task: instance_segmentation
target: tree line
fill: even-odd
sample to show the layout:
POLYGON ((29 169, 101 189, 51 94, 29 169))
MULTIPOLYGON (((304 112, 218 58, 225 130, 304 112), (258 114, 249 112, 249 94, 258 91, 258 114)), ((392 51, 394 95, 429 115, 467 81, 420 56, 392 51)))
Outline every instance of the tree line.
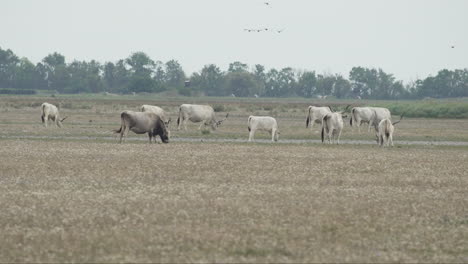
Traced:
POLYGON ((187 76, 179 62, 174 59, 166 62, 156 61, 143 52, 135 52, 128 57, 114 62, 80 61, 66 62, 65 56, 56 52, 48 55, 36 65, 26 58, 20 58, 9 49, 5 50, 0 47, 0 93, 13 93, 22 94, 37 90, 51 90, 60 93, 96 93, 103 92, 127 94, 144 92, 153 93, 168 91, 177 91, 180 95, 191 96, 282 97, 321 97, 379 99, 408 99, 430 97, 435 98, 468 97, 468 69, 449 70, 445 69, 439 71, 436 76, 430 76, 405 85, 391 74, 385 72, 381 69, 358 67, 353 67, 347 78, 339 74, 318 74, 314 71, 299 71, 289 67, 281 69, 268 69, 259 64, 252 66, 237 61, 230 64, 226 72, 214 64, 205 65, 200 71, 187 76))

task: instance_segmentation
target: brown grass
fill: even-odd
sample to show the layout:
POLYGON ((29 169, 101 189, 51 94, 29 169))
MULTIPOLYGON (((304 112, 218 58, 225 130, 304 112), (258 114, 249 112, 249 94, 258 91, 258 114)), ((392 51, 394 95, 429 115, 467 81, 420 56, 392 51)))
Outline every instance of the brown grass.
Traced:
POLYGON ((339 146, 268 144, 178 143, 152 145, 136 143, 121 144, 79 141, 0 140, 0 262, 468 262, 468 215, 466 210, 468 182, 468 153, 465 148, 406 147, 380 150, 377 146, 339 146))

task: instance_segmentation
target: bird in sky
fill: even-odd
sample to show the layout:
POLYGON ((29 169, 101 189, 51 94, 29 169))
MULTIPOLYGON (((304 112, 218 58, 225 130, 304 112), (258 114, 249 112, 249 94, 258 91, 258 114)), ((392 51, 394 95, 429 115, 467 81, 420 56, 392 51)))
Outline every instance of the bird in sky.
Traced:
POLYGON ((265 2, 263 3, 267 6, 270 6, 270 2, 265 2))
POLYGON ((284 31, 284 29, 280 29, 282 30, 275 30, 279 33, 280 33, 284 31))

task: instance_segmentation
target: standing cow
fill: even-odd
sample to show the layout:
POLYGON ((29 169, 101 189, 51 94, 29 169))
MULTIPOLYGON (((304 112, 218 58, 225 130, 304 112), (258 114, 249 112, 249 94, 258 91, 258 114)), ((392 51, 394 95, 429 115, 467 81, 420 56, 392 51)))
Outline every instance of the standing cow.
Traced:
POLYGON ((268 116, 249 116, 248 121, 249 139, 248 141, 250 142, 254 140, 254 135, 257 130, 265 131, 269 132, 272 137, 272 141, 278 141, 279 137, 279 132, 277 122, 275 118, 268 116))
POLYGON ((402 114, 399 121, 392 123, 390 119, 387 118, 383 119, 379 122, 378 129, 377 138, 378 144, 382 147, 391 145, 393 148, 393 141, 394 125, 395 125, 401 121, 403 117, 403 114, 402 114))
POLYGON ((309 106, 308 109, 308 114, 306 120, 306 128, 308 128, 310 123, 310 128, 312 129, 314 123, 318 123, 321 124, 322 122, 323 117, 327 114, 332 113, 331 109, 329 106, 323 107, 309 106))
POLYGON ((378 129, 378 125, 381 120, 387 118, 391 119, 391 115, 390 111, 386 108, 378 107, 353 107, 351 111, 350 126, 358 126, 358 131, 360 134, 360 127, 362 123, 368 123, 368 133, 373 125, 376 132, 378 129))
POLYGON ((343 113, 346 113, 351 105, 348 105, 343 111, 335 112, 327 114, 323 117, 322 124, 321 138, 323 143, 326 135, 329 144, 334 143, 339 144, 340 137, 343 129, 343 118, 344 118, 348 116, 343 113))
POLYGON ((55 124, 56 126, 61 127, 62 127, 62 122, 68 117, 66 117, 61 120, 60 120, 58 108, 55 105, 45 102, 41 105, 41 110, 42 114, 41 116, 42 122, 46 128, 48 125, 48 120, 52 120, 55 124))
POLYGON ((217 121, 214 110, 211 106, 207 105, 183 104, 179 108, 179 115, 177 120, 178 130, 180 130, 180 126, 183 124, 185 130, 187 130, 186 124, 187 120, 195 123, 202 122, 198 130, 200 130, 203 125, 210 126, 212 130, 216 130, 229 115, 228 113, 224 119, 217 121))
POLYGON ((125 139, 129 131, 130 130, 137 134, 141 134, 148 133, 149 139, 149 143, 151 143, 153 137, 160 136, 163 143, 169 143, 169 137, 167 129, 165 124, 159 116, 153 113, 149 112, 143 112, 125 111, 121 113, 121 126, 118 130, 114 130, 115 133, 120 133, 120 143, 122 143, 122 139, 126 140, 125 139))

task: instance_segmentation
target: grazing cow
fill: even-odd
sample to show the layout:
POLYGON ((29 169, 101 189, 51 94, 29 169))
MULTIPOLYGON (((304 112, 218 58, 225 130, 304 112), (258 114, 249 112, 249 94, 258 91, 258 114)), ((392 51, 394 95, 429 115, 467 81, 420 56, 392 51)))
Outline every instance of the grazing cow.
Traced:
POLYGON ((403 117, 403 114, 402 114, 399 121, 392 123, 391 120, 387 118, 383 119, 379 122, 378 129, 377 138, 378 144, 382 147, 391 145, 393 148, 393 139, 394 125, 395 125, 400 122, 403 117))
POLYGON ((254 135, 257 130, 266 131, 268 131, 272 137, 272 141, 278 141, 279 137, 279 132, 277 122, 275 118, 268 116, 249 116, 248 121, 249 138, 249 142, 254 140, 254 135))
POLYGON ((58 109, 55 105, 44 102, 41 106, 42 115, 41 116, 42 122, 46 128, 48 125, 48 121, 49 119, 53 121, 57 127, 62 127, 62 122, 68 117, 66 117, 61 120, 60 119, 58 109))
POLYGON ((153 138, 159 135, 163 143, 169 143, 169 135, 166 127, 164 123, 161 118, 157 115, 153 113, 149 112, 143 112, 125 111, 121 113, 121 126, 119 130, 114 130, 115 133, 120 133, 120 143, 122 143, 122 139, 125 139, 127 135, 129 130, 130 130, 137 134, 141 134, 148 133, 149 139, 150 144, 153 138))
POLYGON ((308 114, 306 120, 306 128, 308 128, 310 123, 310 128, 312 129, 314 123, 318 123, 321 124, 322 122, 323 117, 327 114, 332 113, 331 109, 329 106, 323 107, 309 106, 308 109, 308 114))
POLYGON ((180 130, 181 123, 187 131, 186 125, 187 119, 195 123, 202 122, 199 128, 200 130, 203 125, 207 126, 211 126, 212 130, 216 130, 217 127, 221 125, 224 120, 226 120, 229 115, 228 113, 224 119, 217 121, 214 110, 211 106, 205 105, 183 104, 179 107, 179 115, 177 120, 178 130, 180 130))
POLYGON ((342 132, 343 126, 343 118, 348 117, 343 113, 347 112, 347 111, 350 106, 349 104, 345 109, 345 110, 337 112, 329 113, 324 116, 322 121, 322 125, 321 138, 323 143, 324 141, 325 136, 327 137, 328 141, 329 144, 334 143, 339 144, 339 140, 342 132))
POLYGON ((151 105, 142 105, 141 107, 141 111, 144 112, 151 112, 156 114, 161 117, 161 118, 164 122, 165 123, 167 128, 169 129, 169 125, 171 121, 171 118, 167 116, 169 115, 160 107, 151 105))
POLYGON ((358 131, 360 134, 360 127, 362 123, 368 123, 368 133, 373 125, 376 131, 378 124, 382 119, 387 118, 391 118, 390 112, 387 108, 375 107, 353 107, 351 111, 350 126, 358 126, 358 131), (371 122, 375 117, 377 122, 371 122), (376 110, 375 115, 373 110, 376 110))

